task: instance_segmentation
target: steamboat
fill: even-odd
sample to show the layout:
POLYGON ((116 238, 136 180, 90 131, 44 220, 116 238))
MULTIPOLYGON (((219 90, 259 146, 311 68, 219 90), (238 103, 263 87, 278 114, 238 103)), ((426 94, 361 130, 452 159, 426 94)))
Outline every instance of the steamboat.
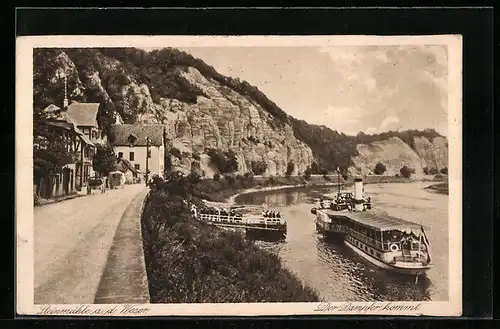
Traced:
POLYGON ((430 244, 425 231, 429 229, 421 225, 391 216, 386 212, 380 209, 372 208, 371 198, 363 199, 363 181, 359 177, 354 180, 355 192, 341 192, 339 183, 339 190, 335 197, 330 199, 324 198, 319 200, 311 211, 316 217, 315 221, 317 232, 326 236, 341 240, 352 250, 378 267, 403 274, 416 275, 416 279, 433 267, 430 244))
POLYGON ((195 218, 201 221, 207 222, 216 226, 229 228, 244 229, 248 236, 264 236, 272 238, 285 238, 287 233, 287 223, 284 219, 282 214, 278 211, 270 210, 263 206, 252 206, 234 205, 205 201, 203 201, 203 206, 199 207, 192 205, 191 210, 195 218))

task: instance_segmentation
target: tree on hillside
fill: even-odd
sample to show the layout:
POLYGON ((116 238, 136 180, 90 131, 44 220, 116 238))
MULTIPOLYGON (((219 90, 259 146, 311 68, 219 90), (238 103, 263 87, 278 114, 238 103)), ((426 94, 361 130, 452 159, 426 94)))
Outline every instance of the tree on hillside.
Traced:
POLYGON ((305 171, 304 170, 304 175, 303 175, 305 179, 309 180, 311 176, 312 171, 311 168, 311 167, 307 167, 305 171))
POLYGON ((311 173, 314 174, 323 174, 321 175, 327 174, 328 171, 320 164, 316 162, 312 162, 311 167, 311 173))
POLYGON ((261 175, 265 173, 267 169, 267 164, 265 161, 261 160, 262 161, 252 161, 251 164, 252 172, 256 175, 261 175))
POLYGON ((429 169, 429 173, 430 175, 434 175, 438 174, 438 172, 437 168, 433 167, 429 169))
POLYGON ((74 160, 78 155, 74 152, 68 151, 68 143, 59 131, 49 126, 46 116, 41 109, 34 108, 33 119, 33 157, 35 169, 48 174, 58 174, 62 172, 62 168, 66 165, 74 162, 74 160))
POLYGON ((443 168, 439 171, 444 175, 448 175, 448 168, 446 167, 443 168))
POLYGON ((113 171, 117 160, 116 156, 113 149, 110 146, 97 144, 96 154, 94 155, 93 162, 93 170, 105 176, 109 174, 109 172, 113 171))
POLYGON ((174 156, 178 158, 178 159, 182 159, 182 155, 180 150, 174 147, 172 147, 171 149, 170 147, 169 153, 174 156))
POLYGON ((222 173, 229 173, 234 172, 238 170, 238 164, 237 160, 236 155, 233 151, 222 152, 218 150, 214 149, 210 149, 205 152, 209 155, 212 164, 222 173))
POLYGON ((287 165, 286 174, 286 176, 288 176, 292 175, 295 169, 295 165, 293 161, 289 161, 287 165))
POLYGON ((412 177, 411 176, 415 171, 414 169, 410 168, 405 165, 400 169, 400 173, 403 177, 408 178, 412 177))
POLYGON ((375 167, 374 169, 374 173, 377 175, 383 175, 386 171, 386 166, 380 162, 378 162, 375 167))

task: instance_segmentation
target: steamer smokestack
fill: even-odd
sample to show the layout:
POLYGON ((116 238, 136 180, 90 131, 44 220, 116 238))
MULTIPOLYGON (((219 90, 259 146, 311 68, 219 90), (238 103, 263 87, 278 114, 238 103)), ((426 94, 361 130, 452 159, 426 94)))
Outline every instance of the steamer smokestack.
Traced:
POLYGON ((357 176, 354 180, 355 186, 355 210, 358 211, 363 211, 363 205, 364 201, 363 196, 363 182, 362 178, 358 177, 357 176))

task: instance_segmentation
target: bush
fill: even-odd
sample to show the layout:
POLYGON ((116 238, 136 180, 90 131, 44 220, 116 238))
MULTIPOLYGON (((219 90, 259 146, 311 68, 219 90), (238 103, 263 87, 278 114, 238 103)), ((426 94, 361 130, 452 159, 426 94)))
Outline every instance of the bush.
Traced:
POLYGON ((303 177, 307 180, 309 180, 311 176, 311 167, 307 167, 307 168, 304 172, 304 173, 303 177))
POLYGON ((215 173, 213 176, 213 180, 218 181, 220 180, 220 174, 219 173, 215 173))
POLYGON ((428 167, 425 167, 424 166, 423 171, 425 175, 429 175, 430 174, 429 169, 428 167))
POLYGON ((292 175, 295 169, 295 165, 293 161, 289 161, 287 165, 286 174, 286 176, 288 176, 292 175))
POLYGON ((238 163, 237 160, 236 155, 233 151, 222 152, 218 150, 212 149, 208 149, 207 153, 210 157, 211 161, 221 173, 229 173, 237 171, 238 167, 238 163))
POLYGON ((191 184, 196 184, 200 182, 201 180, 201 176, 197 173, 193 172, 188 175, 188 179, 191 184))
POLYGON ((435 175, 439 173, 437 169, 437 168, 434 167, 429 169, 429 174, 431 175, 435 175))
POLYGON ((224 178, 227 182, 229 182, 230 185, 234 185, 235 179, 232 175, 225 175, 224 178))
POLYGON ((448 169, 449 168, 445 167, 441 169, 440 172, 440 173, 444 175, 448 175, 448 169))
POLYGON ((174 147, 172 147, 169 151, 170 154, 180 159, 182 158, 182 154, 181 154, 180 150, 174 147))
POLYGON ((259 161, 253 161, 251 162, 251 166, 252 172, 256 175, 261 175, 265 173, 267 169, 267 164, 265 161, 261 160, 259 161))
POLYGON ((410 168, 405 165, 400 170, 401 176, 405 177, 406 178, 410 178, 412 174, 416 173, 415 172, 415 170, 411 168, 410 168))
POLYGON ((195 160, 199 161, 200 160, 200 156, 199 153, 196 152, 192 154, 192 158, 195 160))
POLYGON ((378 162, 375 167, 374 169, 374 173, 377 175, 383 175, 386 171, 386 166, 380 162, 378 162))

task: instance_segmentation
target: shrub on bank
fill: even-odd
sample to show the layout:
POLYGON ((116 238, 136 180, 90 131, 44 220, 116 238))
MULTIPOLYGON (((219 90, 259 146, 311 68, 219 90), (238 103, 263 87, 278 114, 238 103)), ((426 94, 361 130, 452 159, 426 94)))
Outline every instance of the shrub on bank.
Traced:
MULTIPOLYGON (((192 216, 186 199, 198 203, 196 196, 210 190, 222 189, 228 186, 226 180, 215 181, 206 179, 194 185, 187 177, 170 175, 165 180, 155 179, 150 193, 146 199, 142 219, 143 241, 150 293, 152 303, 225 303, 248 302, 314 302, 320 299, 318 293, 306 286, 293 274, 281 265, 281 261, 277 256, 259 248, 236 232, 226 231, 196 220, 192 216), (184 189, 179 189, 179 185, 184 185, 184 189)), ((242 184, 249 179, 234 179, 242 184)))
POLYGON ((378 162, 375 167, 374 169, 374 173, 377 175, 383 175, 386 171, 386 166, 380 162, 378 162))

